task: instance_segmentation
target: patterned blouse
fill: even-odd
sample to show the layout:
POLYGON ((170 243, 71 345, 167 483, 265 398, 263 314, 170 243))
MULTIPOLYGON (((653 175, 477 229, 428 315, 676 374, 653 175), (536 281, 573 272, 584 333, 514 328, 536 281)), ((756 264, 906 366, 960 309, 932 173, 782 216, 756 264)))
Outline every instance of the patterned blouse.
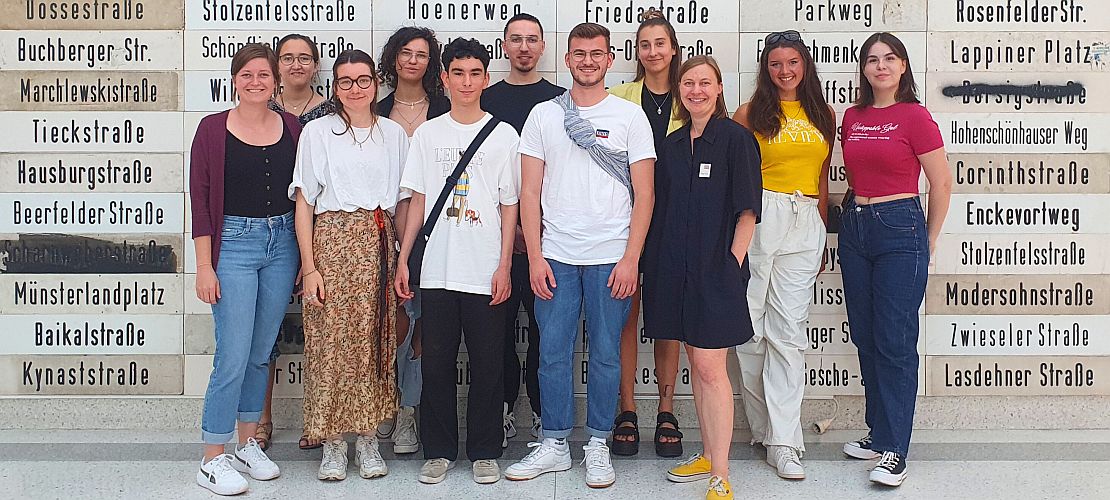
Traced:
MULTIPOLYGON (((299 115, 294 114, 302 125, 306 124, 310 121, 335 112, 334 102, 330 99, 325 99, 321 103, 299 115)), ((269 108, 274 111, 281 112, 288 112, 275 99, 271 99, 268 104, 269 108)))

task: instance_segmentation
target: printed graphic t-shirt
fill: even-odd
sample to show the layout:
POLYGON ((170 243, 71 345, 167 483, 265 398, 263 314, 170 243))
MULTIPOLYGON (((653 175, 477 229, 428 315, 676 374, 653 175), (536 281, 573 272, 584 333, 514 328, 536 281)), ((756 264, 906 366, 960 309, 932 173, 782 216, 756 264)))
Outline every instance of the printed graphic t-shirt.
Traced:
POLYGON ((917 193, 921 167, 918 156, 944 146, 938 126, 924 106, 916 103, 898 103, 884 108, 850 108, 845 111, 843 119, 842 144, 845 166, 856 194, 867 197, 883 196, 900 193, 917 193))
MULTIPOLYGON (((500 261, 501 245, 500 205, 518 204, 519 188, 519 157, 517 153, 519 138, 512 126, 503 122, 498 124, 478 149, 445 203, 435 227, 427 244, 421 270, 420 287, 486 295, 491 295, 491 279, 500 261)), ((413 136, 400 183, 402 190, 425 194, 424 215, 428 217, 445 183, 464 151, 492 116, 487 113, 484 118, 473 124, 459 124, 447 113, 424 123, 417 128, 413 136)))
MULTIPOLYGON (((563 109, 556 102, 548 101, 536 105, 525 124, 520 141, 520 153, 545 161, 541 198, 543 232, 542 245, 544 257, 572 265, 593 265, 615 263, 624 255, 631 218, 631 203, 628 189, 612 177, 591 159, 587 151, 574 143, 563 128, 563 109)), ((609 94, 595 106, 579 107, 580 116, 590 121, 596 130, 595 137, 599 143, 614 151, 627 151, 629 163, 656 157, 651 127, 640 106, 609 94)))

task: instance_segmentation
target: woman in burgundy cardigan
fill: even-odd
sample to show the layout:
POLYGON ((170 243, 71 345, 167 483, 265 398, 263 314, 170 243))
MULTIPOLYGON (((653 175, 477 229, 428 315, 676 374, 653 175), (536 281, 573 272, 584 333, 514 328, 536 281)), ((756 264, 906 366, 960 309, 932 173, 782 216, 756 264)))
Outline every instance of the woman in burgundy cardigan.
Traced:
POLYGON ((262 409, 268 376, 268 359, 297 278, 299 256, 293 220, 293 204, 285 195, 291 180, 301 125, 293 115, 271 111, 267 105, 279 82, 277 58, 268 46, 248 43, 233 56, 231 70, 238 105, 230 110, 205 117, 199 125, 191 147, 190 186, 193 237, 196 250, 196 292, 199 299, 211 305, 215 326, 215 350, 213 366, 205 397, 201 431, 206 453, 196 477, 198 484, 220 495, 233 495, 248 490, 248 483, 238 472, 245 472, 258 481, 276 478, 281 472, 253 439, 262 409), (238 443, 234 455, 224 454, 224 446, 238 429, 238 443))

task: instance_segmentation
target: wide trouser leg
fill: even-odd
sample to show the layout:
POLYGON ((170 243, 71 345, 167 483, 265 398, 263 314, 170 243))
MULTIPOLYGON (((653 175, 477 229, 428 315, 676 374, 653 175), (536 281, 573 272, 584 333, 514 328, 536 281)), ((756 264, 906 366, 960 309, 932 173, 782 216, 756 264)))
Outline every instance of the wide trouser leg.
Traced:
POLYGON ((426 459, 445 458, 453 461, 457 458, 459 437, 457 411, 457 362, 462 331, 460 294, 442 289, 421 289, 423 310, 428 313, 423 318, 423 353, 422 371, 423 383, 419 417, 419 433, 426 459))
POLYGON ((589 355, 587 381, 587 412, 586 431, 590 436, 607 439, 612 430, 618 401, 621 370, 620 355, 620 341, 622 329, 628 317, 632 298, 614 299, 607 283, 615 264, 598 265, 583 266, 582 281, 589 355))
POLYGON ((574 424, 574 362, 574 348, 578 333, 578 320, 581 312, 583 297, 582 268, 547 258, 558 287, 552 289, 553 297, 549 300, 535 299, 536 316, 541 330, 538 378, 541 402, 544 412, 542 424, 544 438, 565 438, 570 435, 574 424))
POLYGON ((505 303, 490 307, 491 296, 456 292, 459 297, 462 324, 469 362, 471 380, 468 393, 466 453, 469 459, 476 460, 501 458, 504 429, 502 425, 503 391, 503 351, 505 332, 505 303))

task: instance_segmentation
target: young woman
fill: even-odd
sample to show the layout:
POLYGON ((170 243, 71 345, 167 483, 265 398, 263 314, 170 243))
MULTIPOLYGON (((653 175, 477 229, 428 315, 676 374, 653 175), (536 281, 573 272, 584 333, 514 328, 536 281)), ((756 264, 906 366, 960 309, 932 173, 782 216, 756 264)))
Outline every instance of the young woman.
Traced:
MULTIPOLYGON (((310 85, 315 81, 319 68, 319 49, 311 39, 301 34, 288 34, 277 43, 277 54, 282 85, 277 96, 269 101, 270 109, 280 112, 287 112, 296 115, 301 125, 333 112, 334 107, 331 101, 318 94, 310 85)), ((273 431, 272 412, 272 394, 275 375, 276 361, 281 352, 276 341, 269 358, 270 369, 263 412, 256 431, 255 438, 264 451, 268 450, 273 431)), ((298 446, 302 449, 313 449, 321 447, 319 442, 302 435, 298 446)))
POLYGON ((248 490, 248 483, 236 470, 248 472, 253 479, 269 480, 281 473, 253 438, 262 411, 268 375, 268 359, 297 277, 298 253, 294 232, 293 204, 282 195, 292 176, 300 125, 293 115, 271 111, 266 105, 280 81, 277 58, 269 47, 254 43, 243 46, 232 58, 231 73, 238 104, 233 109, 205 117, 199 125, 191 147, 190 190, 193 235, 196 252, 196 294, 201 301, 212 305, 216 344, 212 371, 206 391, 201 435, 205 444, 204 459, 196 476, 198 484, 220 495, 234 495, 248 490), (240 445, 233 456, 224 454, 224 446, 236 430, 240 445))
POLYGON ((733 425, 733 393, 726 369, 727 348, 742 344, 754 336, 746 302, 748 267, 746 255, 760 212, 759 148, 752 134, 728 118, 724 100, 721 73, 715 61, 710 56, 696 56, 683 63, 678 80, 681 107, 679 117, 686 124, 663 141, 655 171, 656 203, 643 259, 645 336, 684 342, 691 367, 694 398, 705 450, 668 471, 667 478, 678 483, 710 478, 706 499, 731 499, 728 457, 733 425))
POLYGON ((826 237, 826 207, 828 196, 828 171, 835 134, 835 114, 826 103, 813 59, 798 31, 769 33, 761 57, 756 89, 750 101, 739 108, 733 118, 755 134, 761 151, 763 187, 761 220, 749 251, 751 278, 746 292, 755 333, 753 340, 737 348, 744 388, 743 400, 754 443, 761 443, 767 448, 767 461, 782 478, 805 479, 800 457, 804 450, 801 426, 801 406, 804 387, 804 351, 808 342, 805 329, 812 289, 822 261, 826 237))
MULTIPOLYGON (((393 91, 375 105, 378 116, 388 117, 402 126, 408 137, 412 137, 417 127, 430 119, 443 115, 450 110, 450 102, 445 95, 442 80, 441 47, 432 30, 422 27, 402 27, 387 39, 379 61, 378 73, 383 82, 393 91)), ((398 329, 397 376, 400 388, 400 408, 396 419, 391 425, 387 422, 379 428, 379 437, 387 437, 392 434, 394 452, 398 454, 415 453, 419 447, 419 434, 416 427, 415 410, 421 399, 420 329, 418 320, 421 313, 419 291, 414 298, 405 302, 400 313, 398 329)), ((396 220, 406 220, 409 200, 405 199, 397 205, 396 220)), ((397 228, 403 232, 403 224, 397 228)))
POLYGON ((407 149, 407 136, 396 122, 374 115, 373 107, 379 82, 370 55, 356 49, 342 52, 334 62, 333 93, 336 97, 336 112, 307 124, 302 136, 289 197, 296 200, 297 220, 296 233, 301 253, 305 342, 304 422, 306 435, 311 439, 326 439, 318 477, 323 480, 342 480, 346 477, 347 445, 341 434, 358 433, 354 455, 363 478, 382 477, 389 471, 378 450, 377 425, 397 412, 397 394, 395 368, 397 299, 391 286, 396 264, 394 224, 389 213, 397 203, 401 170, 407 149))
MULTIPOLYGON (((613 87, 610 93, 642 106, 652 129, 656 152, 660 150, 664 138, 684 125, 678 117, 680 107, 672 88, 682 64, 675 30, 659 10, 650 8, 643 16, 636 35, 637 57, 637 72, 635 81, 613 87)), ((631 310, 622 332, 621 348, 620 412, 615 423, 612 452, 619 455, 633 455, 638 453, 640 436, 634 396, 638 369, 640 294, 638 290, 633 297, 631 310)), ((678 457, 683 452, 678 422, 673 413, 673 398, 679 362, 679 342, 661 340, 654 343, 655 370, 659 397, 656 432, 654 437, 656 453, 664 457, 678 457)))
POLYGON ((896 487, 904 481, 918 384, 919 356, 917 350, 919 330, 919 310, 927 282, 927 268, 949 206, 952 181, 939 128, 918 98, 906 48, 900 40, 887 32, 871 35, 860 47, 859 100, 844 113, 842 137, 844 160, 853 195, 849 192, 841 222, 838 244, 844 282, 845 300, 852 340, 857 348, 862 377, 865 385, 867 436, 844 445, 844 453, 856 459, 880 459, 870 473, 870 481, 896 487), (927 216, 918 195, 920 176, 923 170, 929 182, 927 216))

